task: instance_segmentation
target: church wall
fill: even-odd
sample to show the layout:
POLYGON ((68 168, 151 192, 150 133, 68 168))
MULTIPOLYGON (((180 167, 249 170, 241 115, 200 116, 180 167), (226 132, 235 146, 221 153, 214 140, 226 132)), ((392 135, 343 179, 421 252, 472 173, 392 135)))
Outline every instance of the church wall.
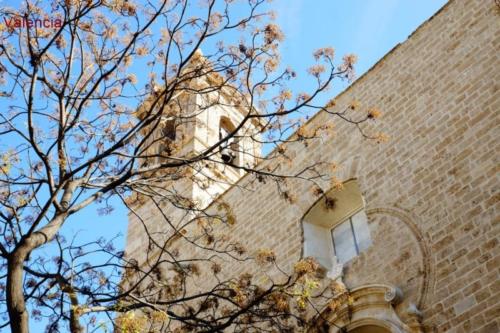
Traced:
MULTIPOLYGON (((340 169, 338 176, 341 180, 356 178, 364 196, 373 243, 369 249, 344 266, 344 282, 351 288, 370 283, 384 283, 396 285, 402 289, 405 301, 398 310, 404 319, 404 309, 410 302, 417 305, 423 314, 423 323, 427 332, 496 332, 500 329, 498 321, 499 258, 498 243, 498 136, 494 129, 499 122, 500 96, 499 88, 500 76, 500 24, 498 7, 494 1, 472 1, 456 0, 449 3, 444 9, 418 29, 408 40, 394 49, 375 66, 338 97, 337 108, 343 109, 355 98, 365 107, 377 106, 383 113, 383 118, 368 127, 371 132, 381 131, 391 136, 388 142, 379 144, 363 139, 354 127, 322 112, 309 121, 308 126, 313 127, 332 122, 336 125, 335 135, 324 134, 322 138, 308 144, 297 143, 288 145, 287 152, 292 159, 290 164, 282 163, 281 171, 292 173, 317 160, 338 162, 340 169)), ((259 183, 246 176, 238 185, 248 185, 249 191, 234 187, 224 194, 223 200, 230 204, 238 222, 229 232, 235 238, 246 244, 250 252, 264 247, 276 250, 279 263, 288 269, 302 256, 302 216, 316 200, 312 184, 300 181, 289 182, 288 188, 297 201, 292 204, 281 198, 273 182, 259 183)), ((253 269, 246 264, 227 268, 228 272, 239 273, 253 269)))
MULTIPOLYGON (((287 174, 301 170, 315 161, 336 162, 339 166, 337 177, 343 181, 356 178, 363 195, 373 244, 368 249, 345 265, 343 280, 350 289, 372 283, 392 284, 402 289, 404 300, 396 309, 403 319, 409 302, 415 304, 421 310, 425 332, 496 332, 500 330, 499 315, 499 274, 498 154, 500 150, 494 128, 500 123, 500 17, 499 8, 493 0, 453 0, 437 14, 425 23, 402 44, 396 47, 338 97, 336 109, 342 110, 355 98, 365 107, 377 106, 383 113, 382 118, 370 124, 367 130, 372 133, 380 131, 390 135, 390 141, 378 144, 364 139, 353 126, 325 113, 318 113, 306 126, 313 128, 329 123, 335 124, 335 134, 326 133, 307 145, 299 142, 286 146, 291 163, 279 161, 280 170, 287 174)), ((250 254, 261 248, 274 248, 279 265, 288 270, 302 257, 303 240, 302 217, 318 198, 311 183, 297 180, 288 182, 287 187, 294 202, 283 199, 273 182, 260 183, 248 174, 234 187, 225 192, 221 199, 230 205, 237 222, 225 231, 246 246, 250 254)), ((256 268, 247 263, 224 267, 224 273, 236 275, 256 268)), ((129 231, 129 249, 138 248, 143 238, 132 226, 129 231)), ((150 215, 153 209, 147 204, 141 208, 150 215)), ((327 191, 330 185, 327 181, 320 183, 327 191)))

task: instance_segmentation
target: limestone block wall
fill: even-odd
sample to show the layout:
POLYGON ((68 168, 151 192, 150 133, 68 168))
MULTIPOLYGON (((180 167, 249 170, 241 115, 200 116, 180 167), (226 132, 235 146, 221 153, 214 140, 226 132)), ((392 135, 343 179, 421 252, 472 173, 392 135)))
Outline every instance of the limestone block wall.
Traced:
MULTIPOLYGON (((386 132, 392 138, 386 143, 378 144, 364 140, 354 128, 325 113, 320 113, 309 122, 312 127, 331 122, 337 123, 336 136, 323 138, 306 146, 300 143, 292 144, 286 148, 294 163, 282 166, 289 173, 302 169, 312 161, 321 160, 337 161, 341 167, 339 178, 343 180, 356 178, 364 195, 373 242, 369 250, 347 264, 344 269, 346 284, 352 288, 369 283, 387 283, 399 286, 404 292, 406 301, 416 304, 423 313, 423 322, 428 332, 495 332, 499 330, 499 310, 498 191, 499 183, 498 154, 499 150, 497 126, 500 122, 500 20, 499 9, 494 1, 475 1, 456 0, 451 2, 375 65, 372 69, 338 97, 337 107, 343 108, 353 99, 359 100, 363 106, 378 106, 385 115, 369 130, 386 132)), ((232 206, 238 223, 230 233, 251 249, 272 248, 276 250, 280 263, 289 269, 302 253, 302 216, 316 200, 310 183, 295 181, 288 186, 299 200, 293 205, 282 199, 273 183, 251 183, 251 177, 244 177, 239 185, 249 185, 249 191, 234 187, 224 194, 223 199, 232 206)), ((232 272, 240 273, 249 269, 247 265, 227 268, 232 272)))

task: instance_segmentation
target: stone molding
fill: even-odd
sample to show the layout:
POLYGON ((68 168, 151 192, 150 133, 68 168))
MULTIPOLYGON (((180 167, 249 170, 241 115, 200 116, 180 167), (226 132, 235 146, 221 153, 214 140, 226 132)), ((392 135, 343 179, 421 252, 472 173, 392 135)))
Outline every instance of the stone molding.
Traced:
POLYGON ((431 253, 429 244, 418 226, 417 218, 411 216, 406 212, 396 208, 380 207, 379 208, 367 209, 366 212, 368 217, 379 214, 395 217, 404 224, 410 231, 417 243, 421 253, 423 269, 422 282, 419 289, 419 296, 416 302, 417 308, 422 308, 426 304, 429 293, 433 288, 434 284, 434 273, 431 253))
MULTIPOLYGON (((321 322, 317 324, 324 327, 328 325, 328 332, 333 333, 348 332, 356 328, 369 325, 376 326, 386 329, 389 333, 421 333, 422 331, 420 312, 412 305, 413 312, 416 316, 410 316, 410 323, 404 323, 393 308, 403 300, 403 295, 401 290, 395 286, 383 284, 370 284, 354 288, 348 292, 352 300, 352 304, 344 304, 335 312, 324 311, 321 322)), ((411 312, 409 308, 408 315, 411 312)))

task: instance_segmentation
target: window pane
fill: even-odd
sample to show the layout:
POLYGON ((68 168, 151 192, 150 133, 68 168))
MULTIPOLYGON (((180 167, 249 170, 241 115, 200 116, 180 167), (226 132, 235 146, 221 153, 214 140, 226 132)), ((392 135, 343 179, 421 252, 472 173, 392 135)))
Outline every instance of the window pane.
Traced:
POLYGON ((353 236, 349 220, 342 223, 332 230, 332 235, 334 243, 335 253, 338 259, 342 264, 348 261, 352 258, 356 256, 356 250, 353 236))
POLYGON ((370 235, 370 230, 368 225, 366 213, 362 210, 353 216, 351 218, 356 239, 358 246, 359 252, 366 250, 372 243, 370 235))

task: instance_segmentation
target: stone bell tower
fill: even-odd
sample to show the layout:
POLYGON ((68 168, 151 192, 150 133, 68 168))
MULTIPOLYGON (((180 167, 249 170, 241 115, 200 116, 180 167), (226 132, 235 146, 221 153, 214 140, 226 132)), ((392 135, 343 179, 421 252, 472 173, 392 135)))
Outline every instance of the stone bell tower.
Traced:
MULTIPOLYGON (((222 84, 222 77, 215 73, 204 74, 190 80, 189 87, 173 97, 171 102, 165 107, 161 120, 150 139, 150 143, 145 153, 148 157, 142 162, 146 165, 168 161, 168 159, 183 160, 206 153, 209 158, 182 169, 182 174, 175 174, 177 170, 167 170, 173 173, 166 176, 156 172, 151 178, 157 180, 165 179, 161 186, 173 198, 174 194, 194 202, 198 208, 205 208, 246 173, 243 168, 253 167, 260 157, 261 145, 258 141, 261 125, 257 117, 246 120, 242 127, 236 130, 250 111, 258 112, 249 106, 246 98, 226 83, 222 84), (210 149, 229 135, 233 136, 216 148, 210 149)), ((160 208, 150 198, 134 195, 128 201, 134 211, 130 213, 126 247, 126 254, 135 258, 141 253, 148 244, 148 237, 157 233, 162 234, 167 226, 163 220, 167 216, 174 224, 179 223, 186 215, 186 211, 167 203, 160 208)), ((207 59, 198 50, 184 72, 200 70, 205 71, 210 65, 207 59)), ((141 118, 141 111, 149 108, 146 103, 136 112, 141 118)))

